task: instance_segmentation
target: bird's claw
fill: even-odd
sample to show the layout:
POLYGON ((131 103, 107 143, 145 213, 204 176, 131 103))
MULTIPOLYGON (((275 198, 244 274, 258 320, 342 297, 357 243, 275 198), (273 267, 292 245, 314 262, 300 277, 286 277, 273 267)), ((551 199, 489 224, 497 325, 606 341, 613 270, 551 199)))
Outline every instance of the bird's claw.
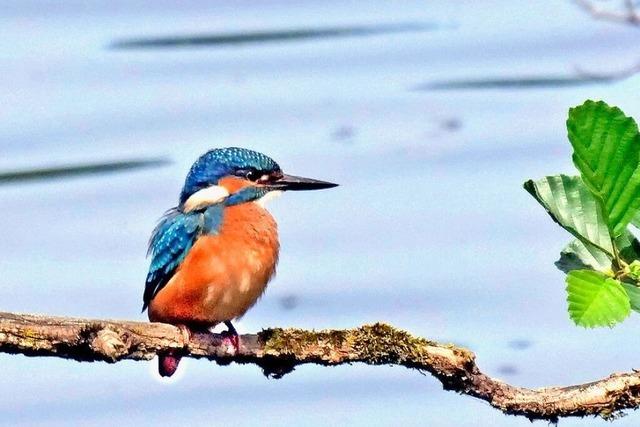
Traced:
POLYGON ((223 343, 227 345, 230 345, 234 350, 234 354, 239 354, 240 350, 240 338, 238 334, 236 333, 231 332, 227 331, 223 331, 225 332, 222 332, 223 339, 223 343))
POLYGON ((230 321, 226 321, 223 323, 227 326, 228 330, 221 333, 223 337, 223 342, 230 345, 234 348, 234 354, 239 354, 240 350, 240 338, 235 328, 230 321))

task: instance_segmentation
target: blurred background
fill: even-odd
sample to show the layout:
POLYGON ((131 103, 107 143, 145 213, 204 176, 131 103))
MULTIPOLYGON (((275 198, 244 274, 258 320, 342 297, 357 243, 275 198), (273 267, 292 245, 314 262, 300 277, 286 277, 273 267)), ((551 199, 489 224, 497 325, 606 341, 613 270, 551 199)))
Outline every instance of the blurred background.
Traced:
MULTIPOLYGON (((636 314, 615 329, 583 330, 572 325, 566 312, 564 277, 552 264, 569 238, 520 186, 526 179, 573 170, 564 122, 568 108, 592 97, 619 106, 628 114, 640 118, 639 77, 609 78, 637 62, 640 28, 596 20, 571 1, 275 1, 22 1, 4 1, 0 7, 0 202, 4 214, 0 225, 0 310, 70 316, 147 320, 140 312, 147 240, 159 216, 176 203, 187 169, 197 156, 213 147, 237 145, 268 153, 288 171, 341 183, 337 190, 285 195, 270 206, 280 225, 282 249, 278 274, 259 303, 236 326, 243 333, 267 327, 342 328, 383 320, 427 338, 464 345, 476 352, 481 370, 516 385, 534 387, 580 383, 639 367, 636 339, 640 318, 636 314), (595 79, 584 72, 610 74, 595 79)), ((507 417, 478 400, 443 391, 435 379, 398 367, 345 366, 333 368, 305 366, 279 380, 266 379, 256 366, 219 366, 206 361, 184 360, 178 380, 160 381, 155 363, 124 362, 113 365, 0 355, 0 424, 38 426, 239 425, 458 425, 530 426, 526 419, 507 417)), ((600 420, 562 420, 562 425, 610 425, 600 420)), ((636 426, 640 415, 631 413, 615 425, 636 426)))

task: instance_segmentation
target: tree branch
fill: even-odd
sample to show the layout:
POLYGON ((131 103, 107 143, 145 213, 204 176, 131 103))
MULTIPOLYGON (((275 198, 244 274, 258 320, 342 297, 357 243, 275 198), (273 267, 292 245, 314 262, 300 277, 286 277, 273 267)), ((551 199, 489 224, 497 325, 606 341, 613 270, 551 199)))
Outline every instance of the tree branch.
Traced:
POLYGON ((640 372, 613 374, 601 380, 582 385, 528 389, 507 384, 483 374, 475 364, 475 355, 467 349, 436 343, 384 324, 365 325, 355 329, 315 331, 276 328, 241 336, 239 353, 221 334, 196 333, 186 338, 179 328, 168 324, 64 318, 6 313, 0 313, 0 352, 33 356, 52 356, 82 361, 104 361, 112 363, 122 360, 150 360, 159 353, 178 350, 186 357, 205 358, 223 365, 230 363, 255 364, 263 368, 266 375, 280 377, 302 364, 312 363, 327 366, 360 362, 372 365, 398 365, 430 373, 442 383, 444 388, 481 399, 507 414, 524 416, 528 418, 555 421, 560 417, 598 415, 606 418, 617 415, 621 410, 640 407, 640 372))
MULTIPOLYGON (((618 8, 610 9, 600 8, 596 6, 592 0, 573 0, 577 5, 595 19, 600 20, 630 25, 636 27, 640 27, 640 14, 638 11, 638 6, 636 0, 620 0, 620 4, 618 8)), ((629 67, 620 70, 609 72, 592 72, 580 67, 575 67, 578 76, 591 79, 612 80, 621 80, 637 74, 640 70, 640 62, 629 67)))
POLYGON ((639 26, 640 24, 640 16, 637 11, 635 2, 632 0, 624 0, 623 10, 609 10, 596 7, 593 1, 589 0, 574 0, 576 4, 596 19, 639 26))

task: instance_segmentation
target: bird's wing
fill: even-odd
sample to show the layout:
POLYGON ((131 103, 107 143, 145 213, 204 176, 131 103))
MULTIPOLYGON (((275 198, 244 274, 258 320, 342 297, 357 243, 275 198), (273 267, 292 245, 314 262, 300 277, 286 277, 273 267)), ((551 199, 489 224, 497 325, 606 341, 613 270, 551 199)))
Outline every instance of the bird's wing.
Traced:
POLYGON ((147 308, 150 302, 160 290, 166 285, 197 239, 202 233, 205 220, 203 213, 183 213, 176 209, 172 209, 166 213, 153 231, 149 244, 148 253, 151 257, 150 269, 147 276, 143 300, 143 311, 147 308))
POLYGON ((151 255, 151 262, 146 282, 143 300, 143 311, 147 308, 152 299, 166 285, 199 237, 203 234, 217 234, 221 226, 225 201, 208 206, 205 210, 184 213, 176 208, 169 210, 160 221, 154 230, 149 242, 148 255, 151 255))

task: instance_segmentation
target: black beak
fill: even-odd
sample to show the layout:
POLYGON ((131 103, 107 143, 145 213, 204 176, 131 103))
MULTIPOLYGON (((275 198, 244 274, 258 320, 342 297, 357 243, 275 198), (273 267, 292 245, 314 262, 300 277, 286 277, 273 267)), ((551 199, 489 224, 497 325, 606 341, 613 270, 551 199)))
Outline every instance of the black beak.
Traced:
POLYGON ((281 178, 269 184, 270 187, 279 190, 291 190, 295 191, 304 190, 315 190, 331 188, 338 186, 337 184, 318 180, 284 174, 281 178))

